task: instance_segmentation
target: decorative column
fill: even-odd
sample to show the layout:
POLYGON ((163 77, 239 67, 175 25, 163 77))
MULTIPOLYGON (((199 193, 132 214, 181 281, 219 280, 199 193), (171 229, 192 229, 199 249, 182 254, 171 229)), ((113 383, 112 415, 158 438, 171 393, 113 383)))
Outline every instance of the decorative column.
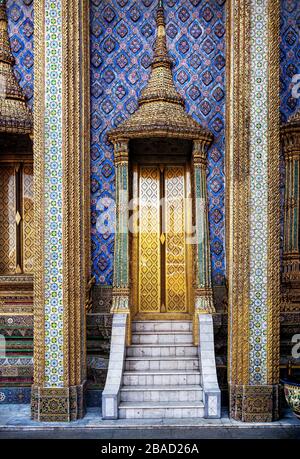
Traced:
POLYGON ((84 0, 42 0, 35 3, 35 94, 34 117, 35 213, 35 244, 34 319, 34 385, 32 389, 32 418, 41 421, 69 421, 82 417, 84 413, 84 385, 86 377, 85 320, 84 307, 87 281, 89 277, 88 261, 89 257, 89 134, 89 52, 88 29, 89 2, 84 0))
POLYGON ((284 235, 283 258, 283 271, 282 276, 283 286, 288 290, 293 290, 293 296, 300 297, 300 258, 299 235, 299 216, 300 204, 299 187, 300 181, 299 177, 300 157, 300 110, 298 110, 282 128, 282 135, 285 160, 285 195, 284 218, 284 235))
POLYGON ((118 408, 120 401, 120 392, 122 384, 126 351, 126 345, 131 345, 131 319, 129 303, 130 294, 129 285, 129 233, 128 222, 129 200, 128 177, 128 139, 120 138, 116 139, 110 138, 114 145, 115 177, 115 219, 114 266, 112 307, 111 312, 113 316, 110 350, 109 364, 105 387, 102 394, 102 419, 118 419, 118 408))
POLYGON ((112 308, 111 312, 129 313, 129 258, 128 225, 129 194, 128 187, 128 140, 124 139, 120 139, 114 142, 115 168, 115 178, 116 212, 115 231, 114 254, 113 298, 112 308))
POLYGON ((252 0, 245 2, 230 0, 228 4, 228 47, 227 64, 228 68, 227 105, 227 219, 227 260, 229 308, 228 351, 228 375, 230 395, 230 416, 240 421, 253 422, 266 422, 278 419, 279 383, 279 312, 280 296, 279 239, 280 235, 279 172, 279 0, 252 0))
POLYGON ((195 234, 196 239, 195 244, 195 284, 194 288, 195 302, 194 325, 194 343, 199 346, 200 366, 202 377, 203 396, 205 409, 204 418, 221 418, 221 394, 218 383, 216 369, 214 347, 214 339, 213 320, 212 315, 215 311, 213 296, 211 276, 211 263, 208 215, 207 178, 207 157, 206 150, 210 142, 205 140, 197 141, 195 140, 193 144, 193 151, 192 155, 193 163, 194 189, 195 211, 195 225, 196 229, 195 234))
POLYGON ((194 141, 193 148, 193 169, 194 179, 195 201, 196 244, 195 289, 195 314, 204 313, 215 313, 215 308, 213 302, 213 296, 211 276, 211 266, 210 243, 208 219, 207 177, 207 159, 206 154, 207 142, 201 141, 194 141))

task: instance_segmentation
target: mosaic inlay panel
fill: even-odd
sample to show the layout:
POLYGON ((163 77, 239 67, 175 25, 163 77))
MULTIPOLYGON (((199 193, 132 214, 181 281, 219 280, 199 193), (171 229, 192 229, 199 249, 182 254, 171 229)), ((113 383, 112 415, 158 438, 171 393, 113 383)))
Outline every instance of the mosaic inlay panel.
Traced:
POLYGON ((33 13, 33 0, 7 0, 8 25, 11 48, 16 62, 14 70, 17 78, 27 98, 29 106, 32 107, 33 103, 33 66, 34 62, 33 45, 34 30, 33 13))
POLYGON ((267 276, 268 268, 267 264, 268 242, 267 238, 268 216, 268 142, 267 134, 268 130, 268 89, 266 83, 268 79, 268 1, 251 0, 251 43, 250 47, 251 57, 250 98, 251 102, 250 125, 250 293, 250 322, 249 326, 250 348, 250 384, 266 384, 267 326, 267 276))
MULTIPOLYGON (((300 98, 293 97, 293 90, 294 86, 293 79, 298 74, 300 78, 300 12, 298 0, 281 0, 281 21, 280 30, 281 40, 280 49, 281 69, 280 88, 281 86, 280 101, 281 122, 285 123, 290 116, 295 112, 300 103, 300 98)), ((281 195, 281 254, 283 249, 284 217, 284 199, 285 177, 284 157, 282 152, 281 159, 281 177, 280 181, 281 195)), ((300 96, 300 89, 297 94, 300 96)))
POLYGON ((281 114, 282 122, 286 122, 287 118, 292 115, 300 104, 300 98, 293 97, 292 90, 294 84, 292 80, 295 75, 300 75, 300 9, 298 0, 281 0, 281 44, 280 48, 281 56, 281 114))
POLYGON ((63 387, 63 293, 62 289, 63 277, 62 214, 62 23, 61 0, 45 0, 45 127, 45 334, 45 387, 63 387))
MULTIPOLYGON (((112 284, 114 235, 109 233, 101 234, 97 229, 97 220, 101 218, 109 224, 111 218, 107 211, 109 200, 114 198, 115 172, 113 162, 113 149, 106 139, 107 130, 121 122, 135 110, 141 90, 145 85, 149 75, 153 44, 155 37, 155 16, 157 5, 157 0, 144 0, 137 2, 130 0, 91 0, 91 172, 92 240, 92 269, 98 284, 112 284)), ((213 281, 220 285, 224 280, 225 271, 224 260, 224 160, 225 56, 225 0, 202 1, 198 0, 185 0, 178 2, 171 0, 165 0, 168 45, 175 64, 173 69, 176 88, 184 96, 187 110, 194 118, 212 131, 216 138, 209 152, 208 177, 208 189, 213 281)))
MULTIPOLYGON (((141 88, 145 83, 149 73, 149 65, 154 37, 154 17, 155 1, 134 2, 130 0, 101 2, 97 0, 92 0, 91 5, 91 15, 92 139, 92 228, 93 270, 100 284, 111 284, 112 278, 113 236, 98 234, 96 228, 96 218, 105 208, 105 199, 103 203, 100 198, 114 196, 114 169, 112 159, 112 149, 105 141, 105 133, 112 124, 112 119, 127 116, 131 113, 141 88), (134 31, 138 31, 139 49, 134 48, 134 31), (112 66, 111 83, 108 70, 112 66), (128 70, 130 75, 124 76, 128 70)), ((167 30, 171 52, 175 58, 175 80, 177 88, 182 92, 188 105, 188 111, 205 124, 211 124, 219 112, 223 123, 224 105, 224 1, 203 2, 194 0, 181 2, 180 7, 173 1, 166 2, 167 30), (215 69, 207 68, 210 62, 215 63, 215 69), (209 44, 213 45, 213 51, 209 52, 209 44), (186 45, 184 38, 188 38, 186 45)), ((33 102, 33 0, 7 0, 10 40, 16 62, 15 71, 31 107, 33 102)), ((218 137, 210 151, 209 158, 209 210, 214 282, 221 283, 224 272, 224 188, 223 169, 224 137, 222 127, 218 137)), ((300 50, 299 29, 300 23, 297 0, 281 0, 281 112, 283 122, 295 110, 297 101, 291 94, 293 75, 300 73, 300 50)))

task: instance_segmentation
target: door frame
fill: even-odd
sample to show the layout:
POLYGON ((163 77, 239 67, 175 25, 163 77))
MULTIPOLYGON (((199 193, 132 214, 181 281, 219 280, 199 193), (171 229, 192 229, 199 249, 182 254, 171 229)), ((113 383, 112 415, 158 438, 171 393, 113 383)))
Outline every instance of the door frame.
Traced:
MULTIPOLYGON (((131 322, 136 312, 131 302, 131 280, 129 274, 131 263, 129 245, 129 189, 130 179, 129 158, 134 159, 136 153, 133 141, 143 141, 142 149, 144 153, 148 149, 148 158, 156 156, 147 147, 154 138, 160 145, 164 142, 175 140, 175 148, 171 152, 176 163, 182 157, 183 142, 187 141, 190 146, 189 152, 191 160, 192 192, 192 199, 194 203, 194 209, 193 216, 196 236, 193 248, 193 269, 195 281, 192 287, 191 309, 193 310, 194 343, 199 344, 199 314, 210 314, 215 312, 211 279, 211 261, 209 236, 207 187, 206 179, 207 163, 206 149, 211 140, 209 136, 204 137, 200 134, 199 138, 194 139, 186 135, 182 136, 177 132, 173 134, 169 132, 167 136, 162 136, 159 132, 150 137, 143 135, 136 135, 110 137, 114 145, 114 158, 116 174, 116 211, 114 257, 114 270, 111 313, 116 314, 127 314, 129 318, 127 322, 127 345, 131 344, 131 322)), ((160 155, 160 162, 162 157, 166 158, 166 155, 160 155)))

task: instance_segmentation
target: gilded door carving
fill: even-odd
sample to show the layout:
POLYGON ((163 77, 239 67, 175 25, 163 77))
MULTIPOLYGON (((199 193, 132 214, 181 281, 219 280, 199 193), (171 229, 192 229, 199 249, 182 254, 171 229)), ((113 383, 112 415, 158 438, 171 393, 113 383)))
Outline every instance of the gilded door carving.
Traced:
POLYGON ((185 184, 184 169, 181 165, 174 167, 166 167, 164 171, 165 209, 164 215, 165 219, 165 290, 166 312, 186 312, 187 308, 186 287, 186 252, 185 229, 185 184))
POLYGON ((187 210, 186 198, 189 190, 189 176, 185 165, 134 165, 133 182, 133 196, 137 199, 135 225, 135 233, 132 246, 133 282, 133 292, 132 301, 138 304, 133 306, 137 313, 148 317, 167 314, 171 317, 189 313, 189 294, 188 287, 190 271, 190 260, 186 237, 189 214, 187 210))
POLYGON ((160 312, 161 294, 161 253, 160 230, 160 173, 158 167, 141 167, 139 181, 139 196, 140 200, 139 207, 139 223, 140 227, 139 234, 139 252, 138 256, 139 264, 139 312, 160 312))

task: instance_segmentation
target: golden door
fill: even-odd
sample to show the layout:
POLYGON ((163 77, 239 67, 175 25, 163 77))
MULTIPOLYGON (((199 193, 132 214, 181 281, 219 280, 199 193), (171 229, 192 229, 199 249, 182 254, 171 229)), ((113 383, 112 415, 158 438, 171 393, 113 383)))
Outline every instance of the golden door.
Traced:
POLYGON ((190 186, 190 173, 187 165, 133 165, 133 196, 135 200, 135 212, 132 250, 133 296, 132 300, 135 311, 140 317, 161 319, 166 318, 186 318, 189 313, 189 306, 190 302, 188 285, 191 285, 191 258, 187 238, 190 231, 191 221, 191 213, 189 208, 190 186))

